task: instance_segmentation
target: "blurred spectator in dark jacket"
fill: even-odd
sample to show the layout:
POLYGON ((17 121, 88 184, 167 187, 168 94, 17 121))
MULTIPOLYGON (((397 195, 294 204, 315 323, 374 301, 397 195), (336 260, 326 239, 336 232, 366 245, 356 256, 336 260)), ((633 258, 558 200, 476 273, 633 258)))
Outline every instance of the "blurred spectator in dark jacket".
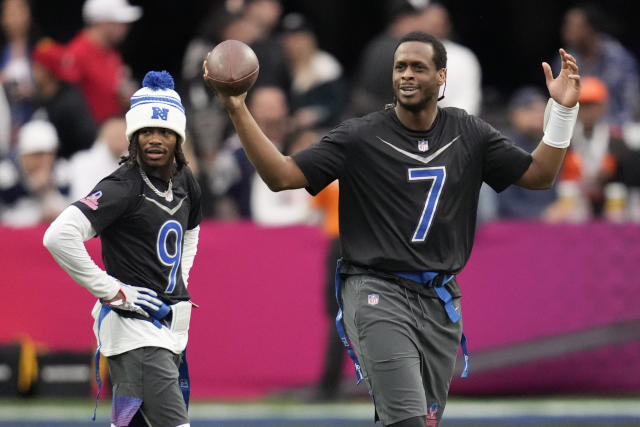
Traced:
POLYGON ((417 18, 420 8, 416 8, 409 0, 387 0, 385 4, 386 8, 386 16, 390 16, 387 28, 366 44, 360 58, 355 76, 357 80, 353 81, 349 105, 345 117, 361 116, 382 109, 387 104, 393 102, 394 98, 391 82, 392 74, 393 55, 397 43, 402 36, 417 29, 417 18), (382 66, 380 64, 390 64, 382 66))
POLYGON ((319 48, 317 38, 307 19, 300 13, 291 13, 283 17, 281 39, 287 55, 292 82, 290 93, 290 100, 294 126, 299 129, 333 126, 337 123, 346 103, 346 83, 344 79, 342 66, 334 56, 319 48))
POLYGON ((38 32, 32 20, 31 10, 27 0, 3 0, 1 6, 1 21, 3 34, 5 39, 0 55, 0 81, 3 86, 11 110, 11 126, 10 145, 13 146, 17 140, 17 134, 21 126, 30 119, 35 107, 34 102, 35 90, 32 76, 30 52, 38 38, 38 32))
POLYGON ((636 121, 626 123, 621 130, 620 141, 616 141, 611 148, 612 153, 616 159, 617 165, 616 175, 618 180, 630 187, 640 188, 640 117, 636 121))
MULTIPOLYGON (((603 80, 608 89, 610 98, 606 119, 611 124, 620 125, 634 119, 640 98, 640 78, 638 71, 637 59, 617 40, 610 35, 604 32, 601 23, 605 13, 593 4, 570 8, 566 13, 562 30, 562 36, 566 44, 566 48, 576 58, 582 76, 593 76, 603 80)), ((560 69, 557 61, 555 69, 560 69)))
POLYGON ((613 139, 610 144, 610 150, 616 162, 616 172, 614 177, 614 181, 621 183, 625 186, 627 191, 626 198, 626 219, 636 223, 640 223, 640 116, 636 121, 626 123, 623 127, 621 131, 620 139, 613 139))
MULTIPOLYGON (((226 140, 224 145, 207 171, 209 185, 215 197, 214 216, 221 219, 252 219, 251 204, 251 187, 256 172, 243 149, 238 135, 234 133, 226 140)), ((277 86, 262 86, 252 89, 248 94, 247 105, 256 121, 266 135, 276 146, 279 150, 283 151, 290 132, 291 124, 288 104, 285 92, 277 86)))
POLYGON ((33 71, 40 102, 43 112, 42 117, 39 112, 35 113, 38 118, 47 118, 55 127, 59 138, 58 157, 68 158, 76 152, 91 147, 96 135, 96 125, 83 96, 79 89, 71 82, 76 81, 78 76, 70 58, 65 56, 65 50, 63 46, 49 39, 44 39, 35 46, 33 53, 33 71))
MULTIPOLYGON (((213 3, 209 12, 199 24, 194 38, 189 41, 183 58, 182 69, 182 79, 185 86, 183 100, 190 120, 187 125, 201 168, 206 169, 214 159, 224 140, 232 131, 226 112, 221 106, 214 94, 205 87, 202 78, 202 61, 219 42, 229 39, 239 40, 251 46, 260 61, 260 71, 255 86, 267 85, 280 87, 288 92, 290 81, 283 48, 274 37, 274 30, 279 21, 282 10, 279 0, 252 0, 244 4, 229 2, 223 4, 213 3)), ((203 192, 207 194, 206 182, 203 182, 203 192)))
POLYGON ((251 25, 259 30, 257 36, 250 44, 260 62, 260 73, 255 85, 272 86, 277 86, 288 92, 291 78, 287 65, 284 49, 277 38, 277 31, 282 13, 282 6, 280 0, 247 0, 242 15, 251 25))
MULTIPOLYGON (((547 98, 539 88, 526 86, 517 90, 511 97, 508 107, 509 122, 511 127, 505 132, 512 140, 516 144, 528 152, 532 152, 536 148, 543 136, 543 119, 547 98)), ((517 186, 511 186, 497 195, 498 207, 498 214, 500 218, 540 219, 545 209, 556 200, 556 191, 555 186, 548 190, 532 192, 517 186)))
POLYGON ((5 95, 4 88, 0 84, 0 160, 10 154, 11 144, 10 138, 11 134, 11 117, 9 104, 5 95))
MULTIPOLYGON (((181 92, 183 102, 189 118, 187 122, 187 130, 188 136, 193 143, 193 147, 200 167, 206 169, 213 161, 226 136, 230 133, 230 125, 227 114, 213 93, 207 89, 202 78, 202 64, 209 51, 225 37, 224 30, 236 16, 218 4, 213 4, 211 10, 198 25, 195 37, 189 41, 183 57, 181 77, 183 88, 181 92)), ((205 182, 201 182, 205 201, 210 191, 205 182)))

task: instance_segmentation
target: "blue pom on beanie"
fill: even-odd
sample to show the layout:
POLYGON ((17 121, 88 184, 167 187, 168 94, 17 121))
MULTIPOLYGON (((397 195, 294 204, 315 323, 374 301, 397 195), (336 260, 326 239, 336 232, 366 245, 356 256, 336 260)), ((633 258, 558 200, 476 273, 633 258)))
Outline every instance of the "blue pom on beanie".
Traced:
POLYGON ((174 89, 174 81, 170 73, 164 70, 162 71, 151 71, 146 74, 144 78, 142 83, 144 87, 147 87, 153 90, 174 89))

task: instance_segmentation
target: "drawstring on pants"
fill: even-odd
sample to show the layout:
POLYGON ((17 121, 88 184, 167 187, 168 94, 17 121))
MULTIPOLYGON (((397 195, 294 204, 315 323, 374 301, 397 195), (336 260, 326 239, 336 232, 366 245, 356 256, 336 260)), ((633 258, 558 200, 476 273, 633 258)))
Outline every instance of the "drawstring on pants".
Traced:
POLYGON ((420 295, 417 295, 417 298, 419 306, 420 306, 423 317, 427 317, 425 308, 424 307, 422 301, 422 297, 421 299, 420 295))
POLYGON ((420 326, 417 317, 414 312, 413 309, 411 302, 407 293, 407 289, 403 287, 402 289, 403 289, 406 302, 410 309, 411 313, 412 316, 415 322, 417 328, 421 327, 420 326))

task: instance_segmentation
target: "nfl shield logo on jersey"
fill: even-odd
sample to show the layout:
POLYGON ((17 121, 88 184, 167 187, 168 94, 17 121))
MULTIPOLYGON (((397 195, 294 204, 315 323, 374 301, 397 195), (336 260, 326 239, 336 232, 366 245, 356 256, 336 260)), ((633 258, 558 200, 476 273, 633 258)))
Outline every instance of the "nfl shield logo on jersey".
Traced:
POLYGON ((420 152, 424 152, 428 150, 428 140, 424 140, 423 138, 423 140, 419 140, 417 144, 418 144, 418 149, 420 152))
POLYGON ((371 305, 377 305, 379 301, 379 294, 371 294, 369 295, 368 296, 368 304, 371 305))

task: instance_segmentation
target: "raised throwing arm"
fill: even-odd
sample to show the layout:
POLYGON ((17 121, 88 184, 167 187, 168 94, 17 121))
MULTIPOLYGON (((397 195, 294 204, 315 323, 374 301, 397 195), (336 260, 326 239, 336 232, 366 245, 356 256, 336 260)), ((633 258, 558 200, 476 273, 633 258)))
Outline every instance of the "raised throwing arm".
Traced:
MULTIPOLYGON (((305 176, 291 157, 283 155, 262 131, 245 104, 246 92, 237 96, 228 96, 221 93, 212 88, 226 109, 245 150, 247 156, 260 176, 272 191, 306 187, 307 183, 305 176)), ((203 71, 206 82, 207 67, 203 66, 203 71)))

